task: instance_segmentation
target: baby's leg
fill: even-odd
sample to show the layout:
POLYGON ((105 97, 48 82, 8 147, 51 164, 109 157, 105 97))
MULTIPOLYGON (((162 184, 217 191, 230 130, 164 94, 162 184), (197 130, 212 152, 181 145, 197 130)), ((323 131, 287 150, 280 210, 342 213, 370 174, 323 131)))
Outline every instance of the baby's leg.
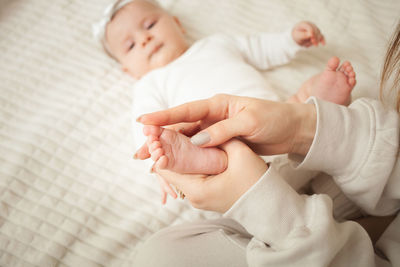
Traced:
POLYGON ((346 105, 350 104, 351 100, 351 92, 356 83, 355 73, 350 62, 346 61, 339 68, 340 60, 336 57, 332 57, 327 64, 325 70, 306 81, 301 87, 295 96, 290 99, 291 101, 296 100, 295 102, 304 102, 309 96, 315 96, 321 99, 339 104, 346 105))
POLYGON ((151 157, 155 162, 155 167, 157 168, 168 169, 175 172, 181 173, 204 174, 217 174, 223 172, 227 166, 227 157, 224 151, 217 148, 200 148, 192 144, 188 137, 175 131, 155 126, 145 126, 144 133, 148 138, 148 146, 151 157))

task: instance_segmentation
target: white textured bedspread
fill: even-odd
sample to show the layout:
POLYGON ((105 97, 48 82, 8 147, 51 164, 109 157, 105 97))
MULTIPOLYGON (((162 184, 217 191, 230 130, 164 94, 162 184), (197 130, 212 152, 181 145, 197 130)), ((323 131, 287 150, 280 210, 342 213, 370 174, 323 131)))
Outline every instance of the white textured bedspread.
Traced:
MULTIPOLYGON (((134 80, 122 72, 117 64, 106 56, 92 37, 90 25, 98 20, 110 0, 0 0, 0 266, 130 266, 137 247, 154 232, 166 226, 192 220, 219 216, 193 209, 186 201, 170 199, 166 207, 160 204, 159 189, 155 178, 144 172, 140 162, 132 160, 131 109, 131 91, 134 80)), ((322 69, 329 57, 335 55, 352 62, 357 73, 358 83, 353 94, 354 98, 365 96, 377 97, 380 68, 388 38, 400 16, 400 0, 353 0, 311 0, 307 1, 273 0, 172 0, 160 1, 163 6, 179 17, 187 31, 189 39, 194 40, 216 32, 243 33, 284 30, 301 20, 314 21, 325 34, 327 46, 301 52, 293 62, 265 73, 272 86, 280 89, 284 97, 296 90, 304 80, 322 69)))

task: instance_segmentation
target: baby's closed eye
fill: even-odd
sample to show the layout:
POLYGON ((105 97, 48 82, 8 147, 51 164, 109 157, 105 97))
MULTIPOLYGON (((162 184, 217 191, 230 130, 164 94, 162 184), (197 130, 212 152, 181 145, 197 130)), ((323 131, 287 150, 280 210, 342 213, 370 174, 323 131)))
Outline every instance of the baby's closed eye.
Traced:
POLYGON ((148 30, 152 28, 156 23, 158 21, 155 21, 151 22, 148 26, 147 24, 146 29, 148 29, 148 30))

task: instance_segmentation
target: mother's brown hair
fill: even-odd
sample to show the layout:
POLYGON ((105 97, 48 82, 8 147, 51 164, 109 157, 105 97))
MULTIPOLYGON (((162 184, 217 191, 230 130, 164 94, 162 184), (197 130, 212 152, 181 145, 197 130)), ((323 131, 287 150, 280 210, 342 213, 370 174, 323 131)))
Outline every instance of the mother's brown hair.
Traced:
POLYGON ((390 77, 393 75, 393 83, 389 90, 392 91, 398 91, 394 93, 397 95, 397 103, 396 107, 398 112, 400 112, 400 22, 399 22, 389 44, 389 47, 386 53, 385 59, 381 76, 380 90, 381 98, 383 98, 383 90, 390 77))

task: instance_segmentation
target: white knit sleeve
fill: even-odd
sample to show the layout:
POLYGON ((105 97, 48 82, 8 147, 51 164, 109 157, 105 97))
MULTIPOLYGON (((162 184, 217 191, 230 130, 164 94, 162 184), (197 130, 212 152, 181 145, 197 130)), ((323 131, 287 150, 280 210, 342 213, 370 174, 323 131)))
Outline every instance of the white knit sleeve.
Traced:
POLYGON ((320 170, 331 175, 336 183, 345 194, 349 198, 365 211, 373 215, 390 215, 400 209, 400 172, 399 149, 399 137, 400 121, 399 116, 395 110, 383 106, 379 101, 368 99, 359 99, 347 108, 339 105, 312 98, 317 108, 318 118, 316 136, 308 154, 297 168, 302 169, 320 170))
POLYGON ((234 42, 247 62, 259 69, 263 70, 288 63, 302 47, 297 44, 292 38, 291 31, 286 31, 282 33, 264 33, 246 36, 234 36, 234 42))
MULTIPOLYGON (((332 201, 327 195, 299 195, 285 180, 275 166, 271 164, 268 170, 253 187, 244 194, 224 215, 239 222, 253 237, 247 247, 247 257, 249 266, 394 266, 400 266, 399 250, 400 246, 400 216, 396 218, 376 243, 382 257, 376 255, 369 236, 359 224, 351 221, 337 223, 332 216, 332 201)), ((349 108, 316 99, 312 99, 318 110, 317 131, 309 153, 296 168, 324 171, 333 176, 335 181, 348 196, 361 207, 372 214, 397 214, 399 207, 400 178, 399 167, 399 116, 394 110, 386 109, 377 101, 365 99, 357 100, 349 108)))
POLYGON ((259 181, 234 204, 224 215, 239 222, 253 237, 247 247, 247 259, 249 266, 361 266, 366 267, 375 266, 375 259, 374 250, 368 235, 360 225, 351 221, 339 223, 334 220, 332 214, 332 201, 327 195, 300 195, 289 186, 280 175, 280 172, 272 165, 259 181))

